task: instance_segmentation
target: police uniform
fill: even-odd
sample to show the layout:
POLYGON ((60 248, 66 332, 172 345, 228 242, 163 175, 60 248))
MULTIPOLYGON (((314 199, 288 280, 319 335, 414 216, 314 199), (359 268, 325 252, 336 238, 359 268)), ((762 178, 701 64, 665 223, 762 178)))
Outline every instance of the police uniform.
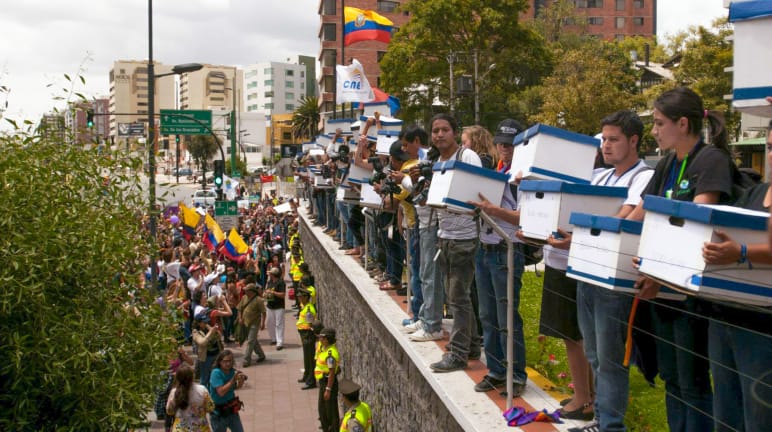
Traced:
MULTIPOLYGON (((309 297, 306 301, 298 315, 298 319, 296 324, 301 340, 303 352, 304 375, 301 381, 305 383, 304 389, 314 388, 316 385, 312 371, 314 367, 314 344, 315 340, 314 333, 312 329, 312 325, 316 319, 316 311, 315 306, 311 303, 309 297)), ((299 296, 311 297, 309 291, 301 288, 298 292, 299 296)))
POLYGON ((340 427, 339 432, 371 432, 372 428, 372 413, 368 404, 360 400, 357 400, 352 402, 350 396, 360 390, 361 386, 350 380, 344 378, 340 379, 339 389, 341 394, 353 404, 346 408, 340 427))
POLYGON ((335 344, 335 330, 330 328, 324 328, 318 336, 327 338, 327 345, 320 344, 319 351, 317 354, 316 363, 314 374, 319 386, 318 410, 323 432, 332 432, 336 431, 340 423, 340 418, 337 405, 338 384, 337 374, 339 370, 340 356, 335 344), (333 378, 332 386, 328 385, 330 374, 333 378), (325 400, 324 395, 328 390, 330 393, 329 398, 325 400))

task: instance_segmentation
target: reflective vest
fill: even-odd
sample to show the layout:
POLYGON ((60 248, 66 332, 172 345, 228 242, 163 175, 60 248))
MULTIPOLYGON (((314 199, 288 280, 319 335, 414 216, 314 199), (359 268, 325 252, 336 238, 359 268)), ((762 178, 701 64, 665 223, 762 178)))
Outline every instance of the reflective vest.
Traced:
POLYGON ((370 407, 364 402, 360 401, 357 405, 353 406, 345 413, 339 431, 342 432, 347 432, 350 430, 348 425, 352 418, 353 417, 361 426, 363 431, 370 432, 372 428, 372 416, 370 407))
POLYGON ((317 381, 321 380, 324 376, 329 374, 330 362, 334 366, 336 375, 339 369, 339 363, 340 357, 336 346, 333 344, 318 352, 314 374, 315 378, 317 381))
POLYGON ((316 310, 313 304, 309 302, 303 308, 298 315, 298 319, 296 323, 297 330, 312 330, 312 324, 316 318, 316 310))
POLYGON ((316 291, 315 287, 311 286, 309 286, 304 289, 308 290, 310 294, 310 298, 309 302, 314 305, 316 305, 316 291))
POLYGON ((298 233, 294 233, 296 234, 291 235, 288 241, 288 247, 289 247, 291 251, 293 247, 296 244, 299 237, 298 238, 298 233))
POLYGON ((290 273, 292 277, 292 280, 296 282, 300 280, 304 273, 299 269, 300 265, 304 262, 302 258, 299 258, 296 262, 294 257, 291 257, 290 260, 291 267, 290 268, 290 273))

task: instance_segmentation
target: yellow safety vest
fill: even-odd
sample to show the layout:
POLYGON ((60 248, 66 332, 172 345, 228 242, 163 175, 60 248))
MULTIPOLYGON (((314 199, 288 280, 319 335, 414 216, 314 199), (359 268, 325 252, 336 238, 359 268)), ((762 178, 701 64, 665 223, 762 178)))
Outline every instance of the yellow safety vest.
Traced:
POLYGON ((292 280, 296 282, 300 280, 304 273, 300 270, 300 265, 305 261, 301 258, 296 262, 293 256, 290 259, 291 268, 290 266, 290 273, 292 277, 292 280))
POLYGON ((310 298, 309 302, 314 305, 316 305, 316 291, 315 287, 311 286, 309 286, 304 289, 308 290, 310 294, 310 298))
POLYGON ((313 304, 309 302, 309 303, 305 305, 298 315, 298 319, 296 323, 297 330, 312 330, 312 324, 315 320, 317 315, 316 310, 313 304))
POLYGON ((336 346, 333 344, 322 350, 320 346, 320 351, 317 355, 316 364, 314 372, 315 378, 317 381, 321 380, 324 376, 329 374, 329 366, 328 362, 334 362, 334 370, 337 375, 339 368, 339 363, 340 357, 336 346))
POLYGON ((298 233, 294 233, 296 234, 291 235, 288 242, 288 245, 291 251, 293 246, 297 243, 298 237, 298 233))
POLYGON ((370 432, 372 428, 372 416, 370 407, 364 402, 360 402, 356 405, 351 407, 344 415, 340 428, 340 432, 349 432, 348 424, 351 419, 352 415, 361 426, 365 432, 370 432))

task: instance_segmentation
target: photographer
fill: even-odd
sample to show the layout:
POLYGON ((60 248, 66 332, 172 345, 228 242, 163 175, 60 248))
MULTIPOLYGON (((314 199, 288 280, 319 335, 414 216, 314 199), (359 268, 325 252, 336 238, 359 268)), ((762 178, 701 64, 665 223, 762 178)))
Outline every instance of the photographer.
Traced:
POLYGON ((211 376, 210 387, 211 397, 215 405, 215 410, 209 415, 213 432, 224 432, 229 429, 233 432, 243 432, 243 427, 238 413, 244 404, 235 396, 235 389, 241 388, 247 378, 245 374, 233 368, 234 359, 233 354, 230 350, 224 350, 218 356, 215 363, 215 368, 212 372, 211 376))

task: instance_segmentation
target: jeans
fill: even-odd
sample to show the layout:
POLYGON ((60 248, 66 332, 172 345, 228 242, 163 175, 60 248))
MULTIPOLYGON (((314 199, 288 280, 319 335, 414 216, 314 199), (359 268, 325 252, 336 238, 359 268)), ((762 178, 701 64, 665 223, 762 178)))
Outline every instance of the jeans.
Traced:
POLYGON ((232 307, 232 315, 223 319, 224 323, 223 335, 226 340, 229 340, 233 334, 235 329, 236 319, 238 314, 238 310, 236 307, 232 307))
POLYGON ((327 215, 326 219, 328 229, 338 229, 339 221, 336 206, 336 195, 333 190, 327 189, 325 192, 327 215))
POLYGON ((354 237, 353 232, 349 229, 348 225, 350 220, 350 209, 351 205, 347 203, 341 201, 336 203, 339 214, 342 219, 343 225, 345 229, 345 238, 343 239, 345 244, 353 246, 354 242, 354 237))
POLYGON ((423 298, 420 273, 421 262, 420 243, 420 234, 417 225, 414 229, 409 229, 410 245, 409 243, 410 257, 410 269, 411 273, 410 286, 412 293, 412 297, 410 300, 410 310, 414 320, 418 319, 420 308, 423 303, 423 298))
POLYGON ((715 390, 713 408, 716 421, 715 426, 717 431, 735 431, 757 432, 769 430, 772 421, 772 372, 770 366, 772 355, 772 345, 769 335, 763 334, 734 325, 725 323, 721 320, 711 320, 709 327, 709 348, 711 367, 715 390))
MULTIPOLYGON (((508 274, 507 257, 507 249, 487 250, 480 248, 476 254, 475 267, 475 279, 478 292, 479 312, 483 333, 483 343, 489 375, 498 379, 504 379, 506 375, 507 363, 506 355, 507 337, 507 278, 508 274)), ((522 285, 522 276, 524 268, 524 262, 520 244, 515 244, 514 265, 514 318, 512 334, 514 346, 513 357, 513 381, 524 385, 528 379, 525 369, 526 353, 522 318, 519 312, 520 293, 522 285)))
POLYGON ((258 359, 265 358, 265 355, 259 342, 258 337, 257 338, 260 325, 258 321, 249 327, 247 341, 247 345, 245 355, 245 362, 251 362, 251 356, 253 352, 257 355, 258 359))
POLYGON ((670 431, 677 432, 689 432, 708 431, 713 429, 712 412, 712 394, 708 361, 697 356, 707 357, 707 320, 687 313, 694 310, 694 300, 690 298, 683 302, 662 301, 653 308, 653 322, 656 335, 657 359, 660 377, 665 381, 667 418, 670 431))
POLYGON ((215 411, 210 416, 211 427, 213 432, 224 432, 229 429, 232 432, 243 432, 243 427, 238 413, 229 415, 224 417, 219 416, 215 411))
POLYGON ((439 239, 440 256, 437 263, 441 274, 445 281, 446 298, 450 311, 453 315, 453 324, 450 335, 449 347, 452 354, 462 360, 467 362, 470 351, 475 345, 474 337, 479 348, 479 341, 478 333, 472 309, 471 294, 470 290, 474 274, 474 267, 469 265, 474 262, 475 255, 477 248, 478 238, 466 240, 459 240, 439 239))
POLYGON ((327 220, 326 219, 327 212, 326 209, 326 202, 324 198, 324 192, 319 189, 316 193, 315 201, 316 209, 315 208, 317 218, 316 221, 321 225, 326 225, 327 220))
POLYGON ((393 286, 401 286, 402 280, 402 276, 404 269, 404 263, 405 247, 404 240, 395 226, 391 225, 391 238, 389 235, 388 227, 384 234, 386 254, 386 273, 389 279, 389 283, 393 286))
POLYGON ((441 330, 444 300, 444 285, 442 279, 439 275, 439 267, 435 260, 438 239, 437 235, 438 227, 436 225, 419 229, 420 247, 420 254, 421 258, 420 267, 421 286, 423 297, 423 303, 420 308, 419 313, 419 318, 427 332, 437 332, 441 330))
MULTIPOLYGON (((219 353, 209 354, 208 352, 206 358, 203 362, 199 362, 200 384, 209 390, 209 384, 212 367, 216 358, 219 353)), ((198 349, 205 349, 207 348, 200 345, 198 349)))
POLYGON ((617 292, 580 281, 577 284, 577 299, 578 321, 583 338, 585 354, 592 368, 596 392, 594 404, 595 417, 603 431, 625 431, 624 419, 628 404, 629 384, 629 369, 622 365, 624 361, 627 324, 633 300, 633 294, 617 292))
POLYGON ((276 342, 277 346, 283 346, 284 328, 284 317, 285 309, 280 308, 278 309, 266 309, 267 313, 267 325, 271 341, 276 342))
POLYGON ((364 246, 364 237, 363 232, 365 224, 365 220, 362 214, 362 206, 355 205, 350 210, 350 214, 347 232, 352 234, 355 241, 350 244, 356 247, 364 246))

